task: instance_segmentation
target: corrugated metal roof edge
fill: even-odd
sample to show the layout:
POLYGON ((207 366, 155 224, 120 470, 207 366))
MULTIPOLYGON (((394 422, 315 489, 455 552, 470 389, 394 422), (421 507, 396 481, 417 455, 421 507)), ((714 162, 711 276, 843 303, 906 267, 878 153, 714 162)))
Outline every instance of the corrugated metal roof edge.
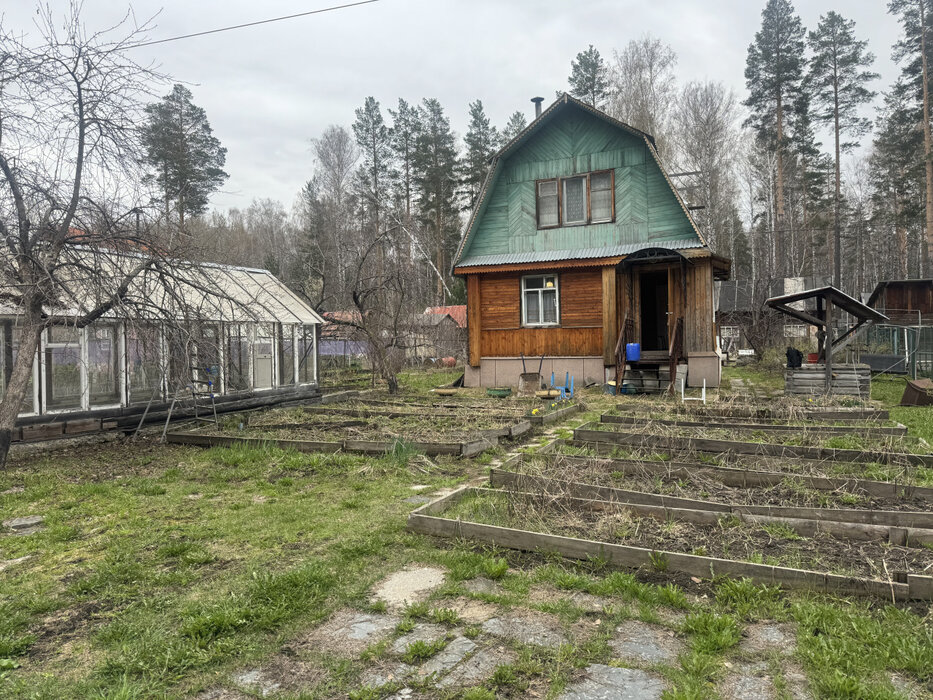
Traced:
POLYGON ((451 272, 464 263, 461 257, 480 213, 485 210, 487 196, 492 183, 498 176, 502 159, 509 151, 541 127, 557 110, 562 105, 572 104, 616 126, 643 138, 661 172, 676 198, 693 229, 704 246, 708 245, 664 167, 657 152, 652 136, 618 120, 603 112, 571 96, 565 92, 521 132, 505 145, 492 157, 488 171, 476 203, 451 265, 451 272))
POLYGON ((682 250, 709 249, 704 242, 692 239, 680 239, 669 241, 653 241, 595 248, 583 248, 568 250, 544 251, 483 255, 464 258, 454 266, 454 273, 460 268, 503 264, 519 264, 543 262, 552 262, 565 260, 594 259, 622 256, 626 256, 645 248, 659 248, 677 251, 682 250))

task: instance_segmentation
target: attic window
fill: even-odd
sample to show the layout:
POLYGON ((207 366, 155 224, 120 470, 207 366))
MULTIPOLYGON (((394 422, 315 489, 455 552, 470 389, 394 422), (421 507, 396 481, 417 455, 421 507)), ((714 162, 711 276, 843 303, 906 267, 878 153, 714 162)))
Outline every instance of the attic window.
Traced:
POLYGON ((611 169, 563 178, 536 181, 537 226, 539 229, 566 226, 613 222, 614 218, 614 173, 611 169))
POLYGON ((538 227, 540 228, 559 226, 559 213, 558 180, 549 180, 543 181, 537 183, 537 197, 538 227))

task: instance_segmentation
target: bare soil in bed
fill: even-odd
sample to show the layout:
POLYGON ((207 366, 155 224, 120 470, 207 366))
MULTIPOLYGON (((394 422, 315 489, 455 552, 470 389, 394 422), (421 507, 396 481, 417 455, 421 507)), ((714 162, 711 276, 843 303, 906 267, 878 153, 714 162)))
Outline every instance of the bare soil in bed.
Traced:
POLYGON ((513 528, 659 550, 736 560, 868 578, 889 579, 896 570, 925 575, 933 572, 933 551, 895 546, 875 541, 847 541, 823 534, 813 537, 802 537, 784 528, 774 527, 763 528, 745 524, 727 515, 720 519, 718 526, 710 527, 675 521, 662 522, 653 518, 635 516, 621 507, 597 511, 585 511, 558 503, 548 496, 506 492, 484 493, 466 498, 443 516, 513 528))
POLYGON ((688 476, 658 473, 656 469, 658 462, 647 463, 642 471, 634 473, 624 473, 608 461, 595 459, 585 465, 578 459, 562 461, 559 455, 547 457, 526 455, 519 470, 525 473, 550 478, 672 496, 740 505, 770 505, 831 508, 859 508, 881 510, 901 510, 924 511, 931 510, 929 501, 921 499, 897 499, 872 496, 854 489, 831 491, 816 490, 794 481, 791 474, 785 482, 770 487, 760 486, 745 488, 727 486, 701 472, 694 471, 688 476))

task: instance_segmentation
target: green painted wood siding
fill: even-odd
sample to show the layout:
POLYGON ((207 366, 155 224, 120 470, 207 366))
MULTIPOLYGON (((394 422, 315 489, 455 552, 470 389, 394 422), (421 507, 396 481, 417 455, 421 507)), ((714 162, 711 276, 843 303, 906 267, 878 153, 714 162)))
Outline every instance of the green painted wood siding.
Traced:
POLYGON ((489 255, 604 247, 617 244, 662 242, 698 238, 692 226, 643 139, 578 108, 562 111, 501 164, 464 256, 489 255), (606 169, 614 169, 616 220, 612 223, 536 230, 535 181, 606 169))

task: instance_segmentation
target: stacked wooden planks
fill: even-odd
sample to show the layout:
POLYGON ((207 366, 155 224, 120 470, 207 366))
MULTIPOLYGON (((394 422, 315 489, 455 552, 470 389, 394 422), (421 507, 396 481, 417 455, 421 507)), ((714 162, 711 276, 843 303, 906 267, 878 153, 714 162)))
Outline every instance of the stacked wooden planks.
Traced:
MULTIPOLYGON (((870 368, 866 363, 856 365, 832 365, 832 382, 831 393, 838 395, 852 395, 866 398, 870 397, 870 388, 871 376, 870 368)), ((814 394, 826 394, 826 378, 825 365, 819 364, 813 364, 794 369, 786 369, 785 374, 785 395, 814 394)))

